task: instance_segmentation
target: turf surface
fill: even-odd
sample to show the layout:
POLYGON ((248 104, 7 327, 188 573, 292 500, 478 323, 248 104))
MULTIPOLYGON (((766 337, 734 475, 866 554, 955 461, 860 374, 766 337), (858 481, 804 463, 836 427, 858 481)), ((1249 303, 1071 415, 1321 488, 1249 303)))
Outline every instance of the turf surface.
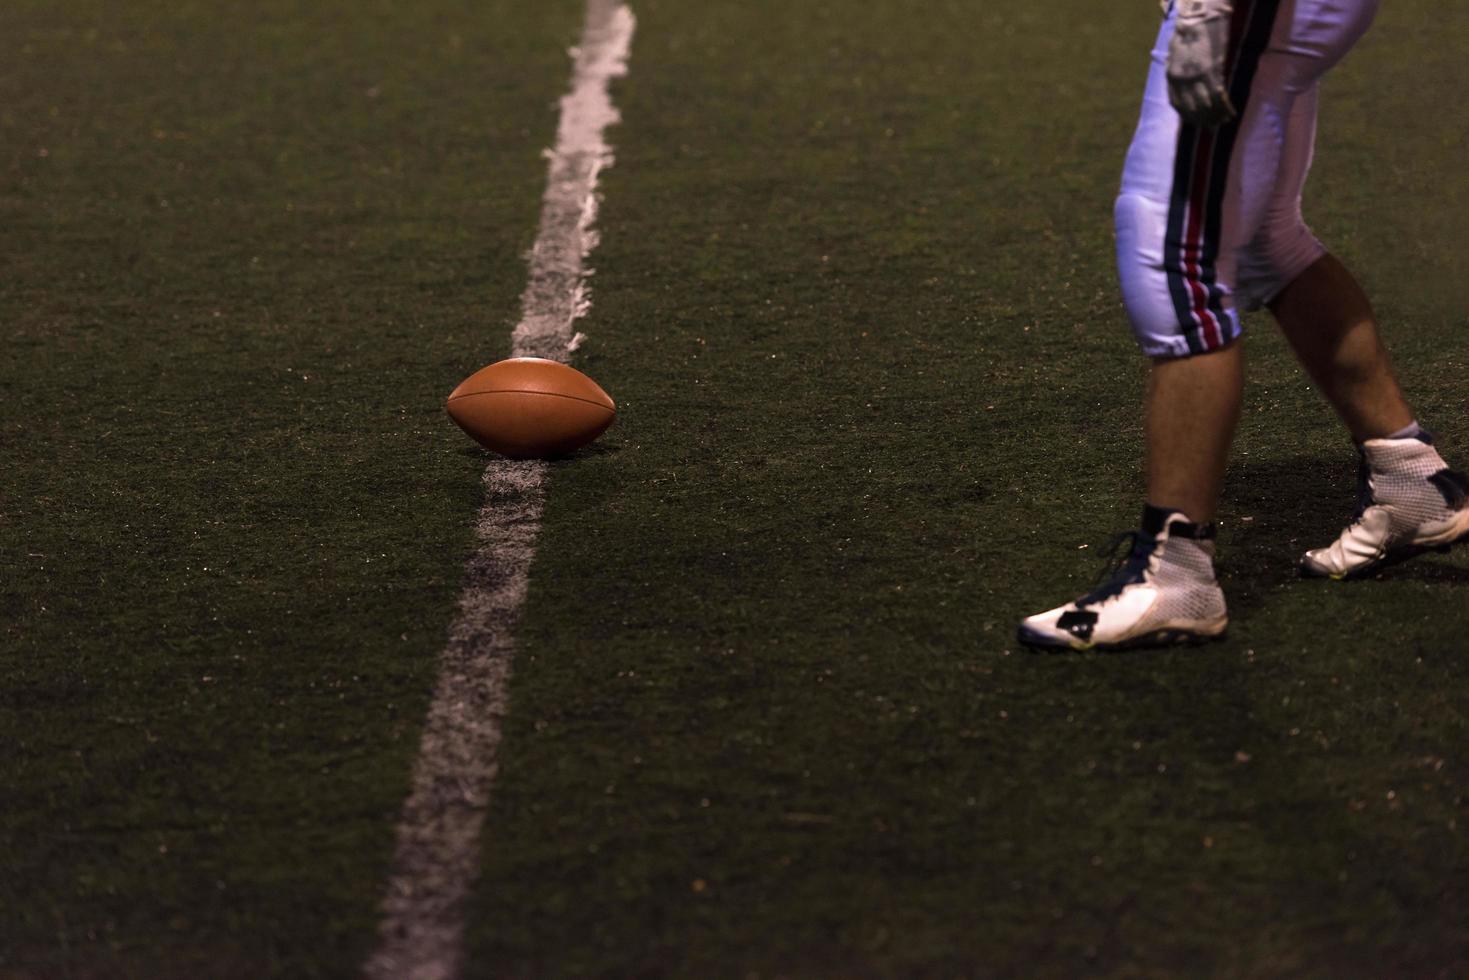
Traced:
MULTIPOLYGON (((603 209, 589 342, 578 362, 620 401, 619 424, 594 448, 554 466, 470 933, 470 976, 1456 976, 1468 972, 1469 640, 1466 557, 1429 558, 1351 587, 1295 580, 1298 552, 1331 537, 1351 509, 1351 448, 1264 320, 1250 324, 1251 389, 1224 510, 1221 572, 1234 616, 1229 640, 1204 649, 1111 657, 1029 656, 1012 644, 1014 620, 1086 588, 1108 533, 1136 520, 1141 372, 1114 289, 1108 214, 1157 15, 1141 1, 1095 21, 1087 4, 785 4, 643 0, 603 209)), ((0 370, 4 443, 0 807, 0 976, 353 976, 368 946, 397 808, 466 549, 482 463, 440 414, 443 392, 508 345, 559 95, 577 3, 368 5, 101 4, 13 4, 0 17, 3 147, 0 323, 13 355, 0 370)), ((1329 82, 1307 216, 1370 286, 1422 418, 1467 459, 1465 320, 1453 247, 1469 210, 1459 169, 1466 14, 1401 0, 1329 82)))
MULTIPOLYGON (((1254 324, 1251 398, 1226 510, 1222 569, 1237 617, 1231 640, 1210 649, 1115 658, 1035 657, 1013 647, 1013 620, 1086 588, 1107 533, 1136 520, 1139 372, 1112 281, 1108 214, 1155 19, 1142 3, 1101 25, 1033 5, 939 5, 918 18, 901 6, 648 3, 642 17, 608 197, 587 368, 624 400, 621 420, 599 453, 557 468, 528 615, 474 946, 480 975, 1366 975, 1455 972, 1469 952, 1459 913, 1469 876, 1465 844, 1465 560, 1429 561, 1349 589, 1294 580, 1302 545, 1328 540, 1351 509, 1351 450, 1264 322, 1254 324)), ((1454 239, 1443 212, 1464 205, 1418 189, 1454 167, 1426 119, 1392 128, 1398 171, 1379 166, 1382 119, 1424 112, 1409 100, 1424 76, 1401 74, 1414 22, 1399 5, 1331 91, 1311 214, 1375 288, 1425 417, 1453 444, 1464 444, 1462 312, 1423 229, 1454 239)), ((1465 72, 1443 63, 1434 77, 1459 86, 1465 72)))
POLYGON ((41 977, 350 976, 365 956, 432 674, 469 547, 483 461, 444 418, 441 400, 460 377, 507 352, 545 174, 539 150, 554 138, 554 100, 566 83, 565 47, 580 23, 579 3, 68 3, 9 3, 0 18, 4 164, 0 169, 0 322, 9 355, 0 371, 0 437, 4 444, 0 605, 5 652, 0 664, 0 972, 41 977))

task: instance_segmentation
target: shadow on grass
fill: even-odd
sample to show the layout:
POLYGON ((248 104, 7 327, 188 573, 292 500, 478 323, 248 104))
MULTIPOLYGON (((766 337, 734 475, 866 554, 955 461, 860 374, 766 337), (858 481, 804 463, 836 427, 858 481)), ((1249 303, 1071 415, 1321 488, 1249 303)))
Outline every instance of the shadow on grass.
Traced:
POLYGON ((1437 584, 1469 584, 1469 568, 1445 562, 1440 555, 1430 554, 1380 570, 1376 576, 1359 583, 1333 583, 1301 579, 1297 568, 1304 551, 1332 542, 1355 513, 1355 459, 1344 455, 1329 460, 1306 456, 1275 460, 1245 461, 1231 468, 1221 509, 1226 526, 1221 535, 1221 570, 1227 575, 1231 613, 1247 612, 1265 603, 1268 593, 1297 581, 1302 588, 1353 588, 1376 579, 1398 579, 1437 584))
MULTIPOLYGON (((1433 556, 1416 560, 1385 570, 1381 577, 1391 577, 1425 583, 1469 586, 1469 566, 1447 564, 1433 556)), ((1469 542, 1461 545, 1453 552, 1457 556, 1469 554, 1469 542)))
MULTIPOLYGON (((549 457, 547 461, 556 466, 583 459, 615 455, 621 452, 623 447, 614 443, 594 443, 569 453, 549 457)), ((489 450, 473 447, 466 447, 456 451, 461 457, 477 459, 486 463, 507 458, 489 450)))

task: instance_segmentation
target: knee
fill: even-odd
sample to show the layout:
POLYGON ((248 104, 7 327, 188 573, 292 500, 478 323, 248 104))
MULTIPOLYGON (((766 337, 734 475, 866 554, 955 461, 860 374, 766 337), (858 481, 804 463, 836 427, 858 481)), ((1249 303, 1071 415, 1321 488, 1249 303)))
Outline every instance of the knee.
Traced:
POLYGON ((1116 262, 1124 301, 1136 324, 1139 313, 1146 315, 1147 311, 1134 308, 1152 301, 1161 284, 1166 291, 1164 263, 1166 224, 1166 206, 1140 195, 1123 193, 1117 197, 1114 206, 1114 221, 1116 262))
POLYGON ((1239 333, 1240 325, 1231 300, 1233 265, 1222 264, 1207 268, 1184 268, 1178 257, 1178 249, 1167 245, 1168 204, 1145 196, 1123 192, 1114 203, 1118 271, 1123 301, 1137 342, 1144 355, 1156 359, 1184 358, 1216 350, 1228 345, 1239 333))
POLYGON ((1241 305, 1248 309, 1258 309, 1270 303, 1286 287, 1326 253, 1325 246, 1313 235, 1298 211, 1278 219, 1266 221, 1242 258, 1240 280, 1241 305))
POLYGON ((1120 193, 1114 202, 1114 226, 1119 264, 1125 261, 1139 261, 1161 264, 1161 251, 1166 221, 1166 205, 1136 193, 1120 193))
POLYGON ((1164 236, 1166 229, 1166 207, 1141 195, 1124 193, 1117 197, 1114 207, 1114 222, 1117 269, 1123 302, 1136 340, 1142 352, 1150 358, 1170 358, 1188 355, 1188 344, 1181 334, 1163 263, 1164 236))

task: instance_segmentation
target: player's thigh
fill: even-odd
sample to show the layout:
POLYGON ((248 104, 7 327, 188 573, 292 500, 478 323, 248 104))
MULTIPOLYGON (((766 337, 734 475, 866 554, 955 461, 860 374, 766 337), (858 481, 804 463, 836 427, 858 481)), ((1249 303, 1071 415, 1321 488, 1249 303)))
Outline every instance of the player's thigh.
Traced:
POLYGON ((1315 85, 1295 97, 1287 114, 1274 187, 1266 202, 1263 217, 1249 242, 1242 248, 1238 263, 1236 301, 1242 310, 1257 309, 1271 301, 1280 291, 1321 257, 1326 250, 1308 227, 1302 214, 1302 196, 1314 152, 1319 86, 1315 85))
POLYGON ((1179 117, 1170 104, 1164 66, 1173 21, 1171 16, 1163 22, 1152 49, 1139 119, 1125 158, 1120 189, 1114 209, 1116 256, 1122 295, 1138 342, 1144 353, 1153 357, 1187 356, 1191 350, 1180 322, 1172 279, 1166 268, 1168 225, 1177 177, 1177 153, 1181 125, 1179 117))

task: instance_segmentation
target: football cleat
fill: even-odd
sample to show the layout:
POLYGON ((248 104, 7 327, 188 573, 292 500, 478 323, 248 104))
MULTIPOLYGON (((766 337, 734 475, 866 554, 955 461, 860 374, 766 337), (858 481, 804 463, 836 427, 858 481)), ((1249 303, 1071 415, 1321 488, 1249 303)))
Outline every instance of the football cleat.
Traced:
POLYGON ((1029 647, 1080 650, 1109 650, 1214 640, 1223 636, 1228 622, 1224 598, 1213 571, 1215 526, 1189 523, 1182 512, 1149 506, 1145 507, 1142 528, 1120 536, 1116 543, 1130 542, 1130 547, 1103 572, 1104 583, 1076 601, 1024 619, 1018 629, 1018 641, 1029 647))
POLYGON ((1447 467, 1426 433, 1419 437, 1368 440, 1360 446, 1358 513, 1331 545, 1306 552, 1299 565, 1302 575, 1340 580, 1365 576, 1378 569, 1432 550, 1448 551, 1453 544, 1469 542, 1469 478, 1447 467))

